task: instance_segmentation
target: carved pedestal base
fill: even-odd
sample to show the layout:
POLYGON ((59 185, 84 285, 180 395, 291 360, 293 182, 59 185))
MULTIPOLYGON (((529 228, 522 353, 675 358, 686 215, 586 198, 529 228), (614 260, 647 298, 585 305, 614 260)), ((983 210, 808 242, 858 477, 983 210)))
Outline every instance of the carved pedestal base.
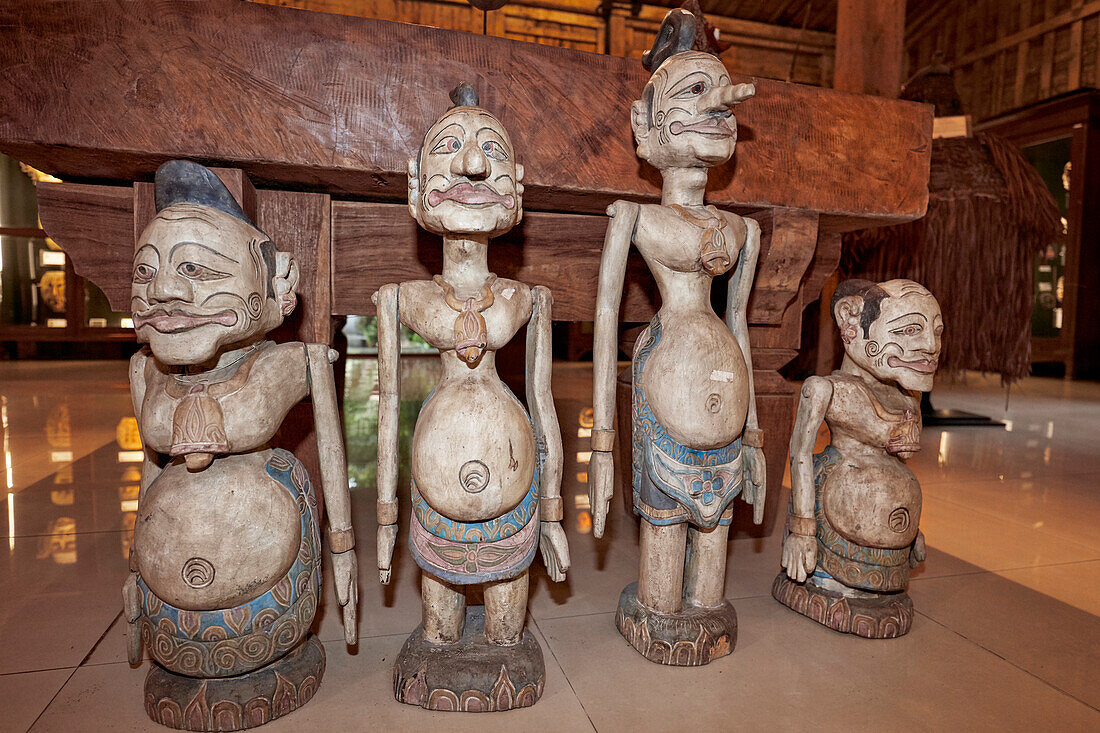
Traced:
POLYGON ((542 650, 531 633, 524 629, 520 642, 513 646, 500 646, 487 641, 484 634, 484 607, 472 606, 467 609, 464 633, 458 643, 446 645, 432 645, 424 640, 422 627, 418 627, 405 643, 394 666, 394 694, 398 701, 432 710, 470 712, 494 712, 532 706, 541 697, 546 679, 542 650))
POLYGON ((883 593, 876 597, 850 597, 821 588, 809 582, 800 583, 790 580, 785 571, 781 571, 773 583, 772 594, 780 603, 805 616, 838 632, 854 634, 868 639, 894 638, 902 636, 910 630, 913 616, 913 603, 906 592, 883 593))
POLYGON ((144 690, 146 712, 153 721, 174 729, 194 731, 233 731, 256 727, 292 712, 309 701, 318 689, 325 669, 325 655, 323 646, 311 633, 297 646, 283 657, 260 669, 234 677, 204 679, 175 674, 154 663, 147 676, 144 690))
POLYGON ((656 663, 677 666, 701 666, 730 653, 736 644, 737 632, 736 612, 728 601, 718 608, 701 608, 686 606, 677 614, 660 613, 646 607, 637 599, 637 582, 627 586, 621 593, 616 614, 616 624, 619 631, 633 647, 649 660, 656 663))

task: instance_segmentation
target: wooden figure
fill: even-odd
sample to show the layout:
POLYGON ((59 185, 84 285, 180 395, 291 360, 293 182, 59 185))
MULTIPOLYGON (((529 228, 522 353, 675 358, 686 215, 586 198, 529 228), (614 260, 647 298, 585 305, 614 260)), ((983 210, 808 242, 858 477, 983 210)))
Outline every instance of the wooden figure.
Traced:
POLYGON ((487 269, 489 239, 509 231, 522 218, 523 170, 507 133, 495 116, 478 106, 476 89, 463 83, 450 94, 454 105, 428 129, 417 157, 409 160, 409 210, 421 227, 443 237, 443 273, 430 280, 384 285, 376 294, 379 339, 378 562, 382 583, 388 583, 398 521, 397 497, 399 390, 399 323, 415 331, 441 351, 442 378, 420 411, 412 442, 412 505, 410 549, 422 572, 423 622, 407 640, 394 666, 395 696, 399 701, 435 710, 496 711, 532 705, 541 697, 545 678, 542 650, 525 626, 529 567, 538 546, 552 580, 563 581, 569 562, 560 495, 562 442, 551 393, 551 295, 548 289, 497 277, 487 269), (495 352, 527 325, 527 400, 532 417, 496 375, 495 352), (466 586, 483 583, 484 606, 466 606, 466 586))
POLYGON ((613 487, 614 404, 618 314, 629 247, 634 243, 651 270, 661 294, 661 308, 637 342, 633 358, 632 448, 634 509, 641 517, 641 564, 639 581, 626 587, 620 597, 616 620, 620 633, 650 661, 694 667, 730 653, 736 641, 736 613, 724 597, 727 536, 737 494, 753 505, 755 522, 762 520, 765 495, 764 435, 758 426, 746 313, 761 241, 758 223, 703 204, 709 168, 728 162, 735 150, 736 130, 732 108, 755 93, 752 84, 733 85, 721 61, 711 54, 692 51, 697 25, 695 16, 678 8, 667 14, 653 49, 642 57, 653 74, 630 113, 639 156, 660 170, 663 180, 661 205, 641 205, 621 200, 612 204, 600 269, 594 347, 594 424, 589 474, 595 537, 602 536, 613 487), (711 310, 710 295, 712 279, 731 270, 725 323, 711 310))
POLYGON ((827 377, 810 377, 803 385, 790 449, 792 496, 780 572, 773 585, 773 596, 786 606, 834 630, 870 638, 891 638, 909 632, 914 608, 906 591, 910 569, 925 559, 925 543, 919 528, 922 495, 916 478, 904 461, 920 449, 920 393, 931 390, 940 352, 943 321, 937 300, 921 284, 900 278, 877 284, 864 280, 846 280, 839 285, 832 299, 832 309, 846 351, 840 368, 827 377), (822 420, 830 427, 830 443, 821 453, 812 454, 822 420))
POLYGON ((145 683, 145 707, 152 720, 174 728, 206 731, 250 728, 291 712, 313 697, 326 666, 323 647, 309 631, 317 608, 322 580, 319 498, 327 504, 330 548, 347 644, 356 644, 357 573, 344 448, 331 363, 336 355, 325 344, 275 343, 265 338, 296 307, 297 264, 256 228, 213 171, 180 159, 161 165, 155 176, 156 216, 138 238, 132 273, 132 312, 138 340, 149 344, 131 359, 130 384, 145 454, 129 576, 123 590, 130 664, 140 664, 143 644, 154 661, 145 683), (268 445, 290 409, 307 396, 312 398, 320 458, 322 491, 319 497, 303 465, 290 452, 268 445))

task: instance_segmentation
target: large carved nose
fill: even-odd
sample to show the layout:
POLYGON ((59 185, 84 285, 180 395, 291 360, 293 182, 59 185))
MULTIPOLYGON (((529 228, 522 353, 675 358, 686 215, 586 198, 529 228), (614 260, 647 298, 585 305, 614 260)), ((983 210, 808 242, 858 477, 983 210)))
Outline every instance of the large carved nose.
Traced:
POLYGON ((483 179, 488 175, 489 163, 487 158, 477 143, 466 145, 464 149, 452 159, 450 169, 452 174, 464 176, 471 179, 483 179))
POLYGON ((718 113, 729 114, 733 106, 755 95, 755 86, 750 83, 736 85, 726 84, 714 87, 704 93, 700 98, 698 104, 698 111, 706 113, 718 113))
POLYGON ((191 297, 190 287, 186 280, 173 271, 165 272, 162 268, 149 283, 146 293, 148 302, 190 301, 191 297))

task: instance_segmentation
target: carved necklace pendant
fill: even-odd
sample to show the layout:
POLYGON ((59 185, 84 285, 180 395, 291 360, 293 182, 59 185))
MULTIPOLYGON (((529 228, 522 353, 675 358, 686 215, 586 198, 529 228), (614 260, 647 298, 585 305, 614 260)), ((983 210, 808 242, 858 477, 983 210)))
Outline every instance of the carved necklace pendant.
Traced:
POLYGON ((454 325, 455 351, 461 359, 471 366, 476 364, 482 357, 487 345, 487 325, 481 313, 493 305, 494 297, 491 288, 496 279, 496 275, 491 274, 480 289, 478 296, 468 298, 462 301, 455 297, 454 288, 439 275, 433 276, 433 281, 443 289, 446 303, 453 310, 459 313, 454 325))
POLYGON ((720 275, 728 271, 732 265, 731 259, 726 249, 726 243, 723 231, 725 224, 718 214, 706 217, 699 216, 680 205, 673 204, 669 205, 679 216, 693 225, 704 230, 701 240, 700 261, 704 270, 712 277, 720 275))

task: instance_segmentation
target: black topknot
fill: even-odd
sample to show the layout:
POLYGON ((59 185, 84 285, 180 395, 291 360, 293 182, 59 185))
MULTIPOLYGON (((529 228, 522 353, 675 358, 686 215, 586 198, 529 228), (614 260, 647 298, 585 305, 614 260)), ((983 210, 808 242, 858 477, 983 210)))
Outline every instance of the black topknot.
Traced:
POLYGON ((683 9, 673 9, 667 13, 660 27, 652 49, 643 53, 642 58, 642 63, 646 70, 651 72, 655 70, 667 59, 676 54, 692 50, 696 40, 697 18, 690 12, 683 9))
POLYGON ((192 203, 207 206, 219 210, 251 225, 255 226, 219 178, 208 168, 188 160, 171 160, 161 165, 157 170, 155 176, 155 208, 158 213, 164 209, 178 203, 192 203))
POLYGON ((462 82, 450 92, 450 98, 454 107, 463 106, 477 106, 479 103, 479 96, 476 88, 468 82, 462 82))

